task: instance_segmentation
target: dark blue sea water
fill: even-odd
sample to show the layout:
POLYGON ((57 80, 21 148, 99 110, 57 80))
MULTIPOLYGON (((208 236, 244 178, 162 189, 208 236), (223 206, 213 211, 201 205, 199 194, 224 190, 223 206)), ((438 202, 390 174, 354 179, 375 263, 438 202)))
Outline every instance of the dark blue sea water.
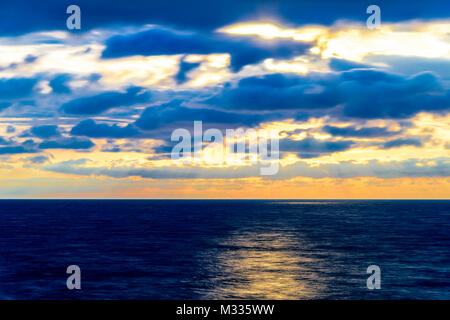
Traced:
POLYGON ((450 299, 450 201, 240 201, 92 200, 2 200, 0 204, 0 299, 261 299, 450 299), (66 286, 66 267, 74 264, 81 268, 81 290, 68 290, 66 286), (381 290, 368 290, 366 286, 367 267, 374 264, 381 268, 381 290))

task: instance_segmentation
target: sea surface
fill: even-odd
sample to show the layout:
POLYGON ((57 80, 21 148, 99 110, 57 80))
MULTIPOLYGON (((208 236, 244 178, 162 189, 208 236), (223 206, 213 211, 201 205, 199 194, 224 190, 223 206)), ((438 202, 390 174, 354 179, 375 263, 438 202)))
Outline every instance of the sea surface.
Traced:
POLYGON ((450 299, 450 201, 398 201, 228 200, 0 200, 0 299, 450 299), (78 265, 81 270, 81 290, 68 290, 66 285, 68 265, 78 265), (366 285, 367 269, 371 265, 378 265, 381 271, 381 289, 369 290, 366 285))

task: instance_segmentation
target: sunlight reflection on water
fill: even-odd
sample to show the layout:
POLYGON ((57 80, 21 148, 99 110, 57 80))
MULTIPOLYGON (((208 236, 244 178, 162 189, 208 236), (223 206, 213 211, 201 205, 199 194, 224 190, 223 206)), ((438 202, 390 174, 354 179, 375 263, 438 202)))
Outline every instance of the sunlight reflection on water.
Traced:
POLYGON ((318 276, 304 264, 314 264, 313 260, 299 254, 299 248, 301 244, 293 234, 287 233, 266 233, 244 232, 234 234, 220 245, 229 247, 214 258, 218 261, 213 265, 216 270, 209 270, 218 276, 212 281, 217 284, 204 298, 211 299, 311 299, 317 296, 319 289, 315 280, 318 276))
POLYGON ((327 202, 328 201, 281 201, 279 202, 269 202, 269 204, 284 205, 282 204, 293 205, 328 205, 339 204, 339 202, 335 202, 331 201, 327 202))

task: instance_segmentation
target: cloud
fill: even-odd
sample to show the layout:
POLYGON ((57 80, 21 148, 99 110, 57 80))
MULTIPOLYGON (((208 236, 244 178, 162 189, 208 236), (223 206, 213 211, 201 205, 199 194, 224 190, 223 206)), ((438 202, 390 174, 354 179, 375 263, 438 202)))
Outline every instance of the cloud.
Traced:
POLYGON ((301 158, 312 158, 330 154, 337 152, 344 151, 350 149, 354 142, 352 141, 326 141, 318 140, 312 137, 307 137, 306 139, 300 140, 284 139, 280 140, 280 152, 292 152, 297 154, 301 158))
POLYGON ((431 73, 425 72, 406 78, 396 75, 389 74, 384 72, 372 70, 357 70, 343 73, 341 77, 340 89, 346 93, 347 101, 343 110, 344 115, 351 117, 364 118, 407 118, 421 111, 430 112, 435 112, 450 110, 450 91, 443 89, 442 85, 437 77, 431 73))
MULTIPOLYGON (((277 175, 269 176, 265 176, 265 179, 271 179, 275 180, 299 177, 322 178, 328 177, 339 178, 372 177, 389 178, 412 177, 449 177, 450 173, 448 161, 445 159, 436 159, 432 165, 417 166, 420 160, 416 159, 411 159, 406 161, 381 162, 374 160, 370 161, 366 164, 360 164, 349 162, 342 162, 338 164, 325 164, 313 167, 304 162, 298 162, 294 164, 285 166, 281 166, 277 175)), ((111 168, 101 167, 88 167, 66 162, 45 165, 41 167, 42 170, 61 173, 90 176, 91 175, 112 177, 114 178, 139 177, 153 179, 234 179, 254 177, 260 177, 259 166, 248 166, 221 168, 210 168, 194 167, 186 168, 168 167, 146 168, 135 168, 115 167, 111 168)), ((79 164, 85 164, 85 162, 79 164)))
POLYGON ((181 105, 181 100, 173 100, 169 102, 158 106, 147 107, 136 122, 136 125, 143 130, 153 130, 165 127, 175 123, 184 123, 189 122, 191 126, 194 121, 201 121, 208 125, 217 124, 227 124, 235 126, 252 126, 257 124, 272 117, 276 117, 276 115, 263 116, 258 114, 240 113, 227 112, 203 108, 188 108, 181 105))
POLYGON ((128 138, 137 136, 140 132, 133 125, 129 124, 125 127, 121 127, 116 124, 111 125, 105 124, 97 124, 93 119, 90 119, 82 121, 72 128, 71 134, 77 136, 84 136, 94 138, 128 138))
POLYGON ((72 76, 69 74, 61 74, 54 77, 51 81, 50 79, 49 85, 52 89, 54 93, 61 94, 67 94, 71 93, 71 89, 66 83, 72 79, 72 76))
POLYGON ((5 140, 3 137, 0 137, 0 145, 6 145, 10 144, 10 141, 5 140))
POLYGON ((365 138, 384 137, 395 135, 399 134, 403 132, 403 130, 394 131, 390 131, 385 127, 371 127, 357 128, 353 126, 342 127, 328 126, 323 126, 322 130, 334 136, 351 137, 365 138))
POLYGON ((28 161, 34 164, 42 164, 48 161, 50 159, 47 156, 39 155, 40 156, 30 157, 23 160, 28 161))
POLYGON ((0 67, 0 71, 9 70, 9 71, 14 70, 19 67, 21 66, 25 66, 34 62, 38 59, 37 57, 30 54, 29 54, 20 62, 13 62, 8 65, 9 66, 4 67, 0 67))
POLYGON ((88 149, 92 148, 95 144, 92 141, 88 140, 84 140, 73 138, 65 138, 56 140, 45 141, 38 145, 40 149, 72 149, 77 150, 88 149))
POLYGON ((31 55, 29 55, 25 57, 24 62, 26 64, 32 63, 36 61, 38 58, 38 57, 31 55))
POLYGON ((43 125, 41 126, 36 126, 31 128, 30 130, 31 134, 35 136, 43 139, 47 139, 47 138, 60 136, 57 125, 43 125))
POLYGON ((124 151, 119 147, 115 146, 111 147, 103 147, 101 151, 104 152, 113 152, 115 153, 124 151))
POLYGON ((175 75, 175 79, 177 82, 177 83, 181 84, 187 81, 188 80, 187 76, 186 76, 188 72, 200 66, 201 63, 194 63, 182 61, 181 60, 178 73, 175 75))
POLYGON ((353 69, 359 69, 363 68, 364 69, 371 68, 371 66, 366 64, 359 63, 347 60, 339 59, 335 58, 331 58, 329 62, 329 65, 332 70, 337 71, 347 71, 353 69))
POLYGON ((334 108, 332 115, 366 119, 387 118, 408 118, 419 112, 447 112, 450 108, 450 91, 443 88, 443 84, 435 74, 425 72, 409 77, 373 70, 353 69, 337 74, 319 74, 311 73, 307 75, 285 74, 280 73, 261 76, 255 76, 241 79, 236 85, 228 85, 219 93, 203 102, 222 108, 238 110, 288 110, 317 111, 334 108))
POLYGON ((150 93, 139 87, 129 87, 126 92, 115 92, 117 91, 104 92, 97 95, 75 99, 62 105, 61 109, 67 114, 80 115, 89 115, 98 114, 113 108, 123 106, 130 106, 136 104, 145 103, 150 100, 150 93))
POLYGON ((0 155, 9 154, 17 154, 34 152, 34 151, 26 149, 24 146, 8 146, 6 147, 0 147, 0 155))
POLYGON ((37 82, 37 79, 27 78, 13 78, 9 79, 0 79, 0 99, 5 100, 14 99, 18 99, 28 97, 32 92, 33 88, 37 82))
POLYGON ((365 58, 365 60, 370 63, 381 63, 387 66, 383 68, 390 71, 390 72, 408 75, 412 75, 427 71, 439 75, 439 77, 445 80, 450 80, 450 59, 446 58, 437 58, 415 57, 397 56, 376 55, 365 58))
POLYGON ((217 95, 205 101, 205 102, 221 108, 240 110, 275 110, 298 109, 308 110, 309 109, 332 108, 343 101, 339 91, 335 89, 335 85, 329 77, 335 77, 332 75, 327 76, 311 75, 306 76, 293 74, 284 74, 279 73, 260 76, 256 76, 240 79, 236 86, 227 86, 217 95), (320 90, 313 91, 318 85, 320 90))
POLYGON ((0 137, 0 145, 2 145, 5 147, 0 147, 0 155, 5 154, 13 154, 32 153, 36 152, 36 143, 31 139, 26 140, 21 143, 18 143, 13 140, 5 140, 4 138, 0 137))
POLYGON ((410 146, 421 147, 423 144, 423 140, 419 138, 398 138, 400 139, 391 140, 385 143, 384 142, 383 148, 386 149, 399 147, 404 146, 410 146))
POLYGON ((231 54, 231 66, 234 71, 241 69, 244 65, 257 63, 267 58, 290 58, 305 52, 307 45, 298 42, 287 40, 279 40, 269 43, 239 38, 234 38, 223 35, 206 36, 202 34, 194 33, 181 33, 172 31, 165 29, 155 28, 148 30, 132 34, 114 36, 106 40, 106 48, 102 54, 102 58, 114 58, 135 55, 143 55, 147 56, 162 55, 191 54, 208 54, 227 53, 231 54))

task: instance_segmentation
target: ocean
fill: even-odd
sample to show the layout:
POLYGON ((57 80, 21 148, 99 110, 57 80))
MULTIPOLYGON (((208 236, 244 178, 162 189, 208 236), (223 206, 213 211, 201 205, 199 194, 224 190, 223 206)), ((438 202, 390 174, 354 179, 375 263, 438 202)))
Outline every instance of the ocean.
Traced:
POLYGON ((0 299, 450 299, 450 201, 317 200, 0 200, 0 299), (77 265, 81 270, 81 290, 69 290, 66 285, 68 265, 77 265), (381 288, 369 290, 366 283, 368 277, 367 268, 372 264, 380 267, 381 288))

